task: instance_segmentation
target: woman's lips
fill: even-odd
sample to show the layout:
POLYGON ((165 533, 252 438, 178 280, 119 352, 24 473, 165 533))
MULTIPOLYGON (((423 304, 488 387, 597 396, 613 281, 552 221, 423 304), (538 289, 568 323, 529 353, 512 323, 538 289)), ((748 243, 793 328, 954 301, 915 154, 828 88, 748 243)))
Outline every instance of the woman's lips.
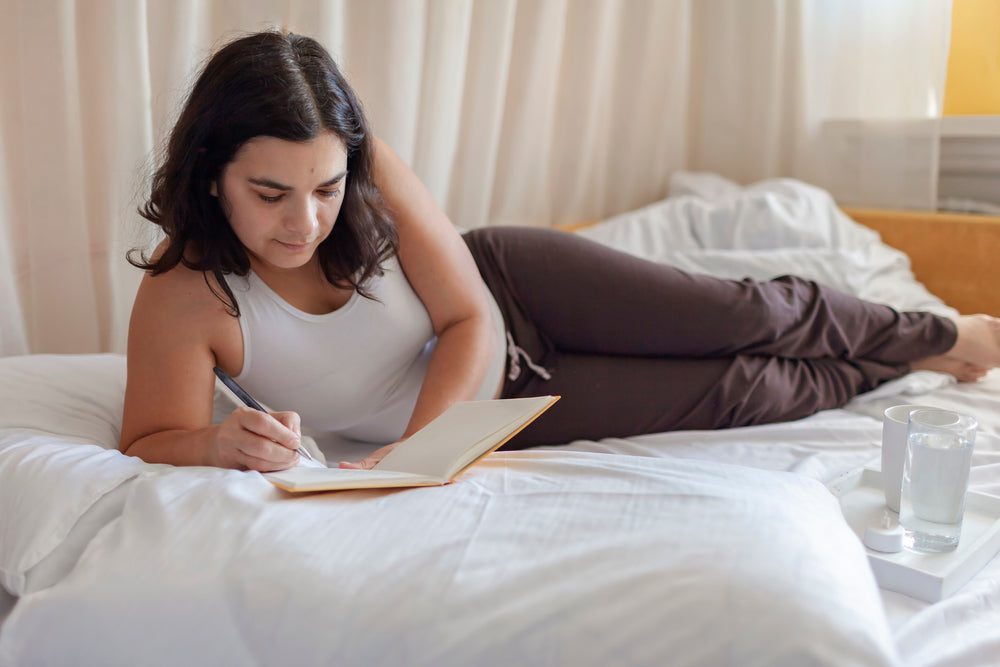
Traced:
POLYGON ((312 244, 308 242, 302 243, 292 243, 284 242, 279 240, 278 243, 286 249, 295 252, 302 251, 308 249, 312 244))

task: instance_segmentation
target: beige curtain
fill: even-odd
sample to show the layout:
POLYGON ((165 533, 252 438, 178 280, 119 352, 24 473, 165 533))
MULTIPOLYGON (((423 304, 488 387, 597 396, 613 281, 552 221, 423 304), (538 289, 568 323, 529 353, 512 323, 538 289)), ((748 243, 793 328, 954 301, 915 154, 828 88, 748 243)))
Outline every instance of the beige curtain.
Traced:
POLYGON ((612 215, 665 197, 670 174, 679 169, 713 171, 742 183, 773 176, 796 176, 829 188, 846 203, 933 207, 936 179, 936 130, 947 51, 950 3, 933 0, 815 0, 76 0, 0 0, 0 354, 124 351, 130 307, 140 275, 123 260, 127 249, 152 243, 153 233, 136 213, 156 154, 198 65, 221 43, 239 33, 274 25, 317 37, 334 53, 364 100, 376 132, 410 163, 457 225, 469 228, 502 223, 540 225, 612 215))

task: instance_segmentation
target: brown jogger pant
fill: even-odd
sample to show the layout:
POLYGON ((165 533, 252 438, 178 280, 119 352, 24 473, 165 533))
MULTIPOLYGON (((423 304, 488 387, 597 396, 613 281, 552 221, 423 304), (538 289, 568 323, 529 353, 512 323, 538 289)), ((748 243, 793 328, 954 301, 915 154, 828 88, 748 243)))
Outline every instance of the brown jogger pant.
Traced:
POLYGON ((924 312, 903 312, 861 300, 801 278, 786 276, 769 281, 725 280, 695 274, 641 259, 559 230, 519 227, 490 227, 466 233, 464 237, 485 282, 498 303, 515 344, 552 376, 546 380, 523 363, 518 378, 504 380, 502 397, 560 394, 563 398, 509 444, 513 448, 685 429, 713 429, 792 420, 842 405, 856 395, 908 372, 910 361, 944 353, 954 345, 958 333, 952 320, 924 312))

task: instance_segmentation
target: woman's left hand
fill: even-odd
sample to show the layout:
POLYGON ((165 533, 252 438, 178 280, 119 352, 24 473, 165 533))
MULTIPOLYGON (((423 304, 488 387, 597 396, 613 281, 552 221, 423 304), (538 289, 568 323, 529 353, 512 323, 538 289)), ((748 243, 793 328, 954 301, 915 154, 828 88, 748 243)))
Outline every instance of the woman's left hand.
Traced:
POLYGON ((404 441, 402 440, 382 447, 374 451, 367 457, 357 462, 340 461, 339 467, 349 469, 372 469, 377 464, 396 447, 404 441))

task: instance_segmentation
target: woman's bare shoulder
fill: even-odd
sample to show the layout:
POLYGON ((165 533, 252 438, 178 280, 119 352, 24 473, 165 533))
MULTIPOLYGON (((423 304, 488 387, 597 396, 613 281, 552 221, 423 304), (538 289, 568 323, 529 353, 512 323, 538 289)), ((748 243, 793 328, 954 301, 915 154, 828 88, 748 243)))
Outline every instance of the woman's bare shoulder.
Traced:
POLYGON ((233 334, 238 334, 238 323, 226 301, 225 291, 213 275, 180 264, 156 276, 149 271, 143 276, 133 306, 130 327, 130 342, 153 343, 169 336, 172 344, 206 346, 213 350, 230 347, 233 341, 233 334))
MULTIPOLYGON (((216 305, 226 309, 216 294, 225 294, 217 280, 212 274, 193 269, 180 262, 168 270, 154 275, 153 271, 147 271, 141 281, 136 301, 137 306, 148 301, 151 305, 165 310, 200 311, 204 308, 213 311, 216 305)), ((166 248, 166 240, 153 251, 151 259, 158 260, 166 248)))
POLYGON ((178 313, 203 314, 206 310, 210 312, 220 309, 225 312, 225 306, 214 293, 223 293, 215 277, 179 264, 168 271, 155 275, 151 272, 147 272, 142 279, 136 299, 136 306, 151 306, 157 309, 178 313))

